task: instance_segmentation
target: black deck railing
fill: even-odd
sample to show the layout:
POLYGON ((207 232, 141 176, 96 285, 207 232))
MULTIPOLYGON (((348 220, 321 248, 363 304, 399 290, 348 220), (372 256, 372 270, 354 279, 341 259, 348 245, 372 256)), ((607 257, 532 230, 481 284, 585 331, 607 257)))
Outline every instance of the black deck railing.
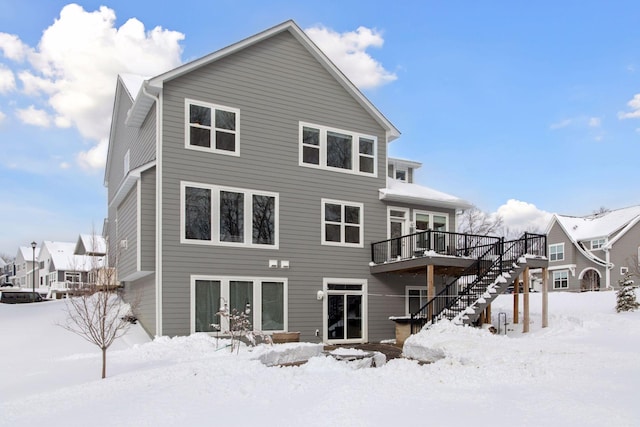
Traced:
POLYGON ((371 244, 371 260, 376 264, 395 261, 400 261, 432 255, 441 255, 473 258, 477 258, 490 247, 501 240, 498 237, 439 231, 427 230, 378 242, 371 244))
POLYGON ((485 294, 489 285, 494 282, 503 272, 510 270, 520 257, 527 255, 546 257, 546 235, 541 235, 529 233, 524 233, 520 239, 505 242, 502 238, 490 245, 482 245, 482 252, 474 263, 463 271, 460 275, 452 280, 435 296, 416 312, 411 314, 411 327, 412 333, 417 333, 426 323, 432 323, 446 316, 452 318, 456 315, 465 307, 469 307, 485 294))

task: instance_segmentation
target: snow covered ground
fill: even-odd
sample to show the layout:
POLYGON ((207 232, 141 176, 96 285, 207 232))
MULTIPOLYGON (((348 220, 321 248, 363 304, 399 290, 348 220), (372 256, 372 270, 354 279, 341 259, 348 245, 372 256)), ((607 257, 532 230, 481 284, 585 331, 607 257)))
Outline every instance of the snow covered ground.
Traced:
MULTIPOLYGON (((16 305, 0 304, 0 426, 206 426, 210 425, 309 426, 443 425, 454 426, 640 426, 638 387, 640 380, 640 312, 619 314, 615 313, 615 293, 609 292, 576 294, 550 293, 550 328, 540 329, 540 293, 531 296, 532 324, 530 334, 521 334, 517 325, 508 325, 508 336, 498 336, 482 330, 443 325, 414 338, 445 356, 434 364, 422 365, 410 360, 392 360, 380 368, 357 369, 358 364, 340 362, 332 358, 316 357, 299 367, 267 367, 255 358, 269 349, 241 350, 239 354, 230 354, 225 343, 203 335, 149 340, 137 325, 112 346, 108 354, 107 379, 100 380, 100 354, 97 348, 58 326, 64 317, 64 301, 16 305)), ((503 295, 493 305, 494 320, 503 311, 511 318, 512 296, 503 295)))

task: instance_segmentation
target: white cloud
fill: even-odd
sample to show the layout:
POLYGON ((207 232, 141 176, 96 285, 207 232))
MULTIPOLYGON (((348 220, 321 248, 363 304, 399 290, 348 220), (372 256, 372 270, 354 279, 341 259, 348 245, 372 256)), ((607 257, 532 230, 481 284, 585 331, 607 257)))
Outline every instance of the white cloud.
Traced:
POLYGON ((70 168, 70 164, 67 162, 61 162, 59 165, 60 168, 63 169, 68 169, 70 168))
POLYGON ((31 51, 30 47, 22 42, 16 35, 0 32, 0 49, 5 57, 14 61, 22 62, 28 55, 31 51))
POLYGON ((601 126, 601 118, 597 117, 590 117, 588 121, 588 126, 594 128, 594 127, 596 128, 601 126))
POLYGON ((374 88, 396 80, 396 74, 388 71, 377 61, 372 58, 366 51, 370 47, 382 47, 384 41, 380 32, 361 26, 355 31, 339 33, 323 26, 316 26, 305 30, 306 33, 318 46, 336 65, 355 85, 362 89, 374 88))
POLYGON ((506 203, 502 205, 497 209, 496 213, 503 217, 504 226, 510 230, 544 232, 551 219, 552 214, 548 212, 539 209, 533 204, 513 199, 509 199, 506 203))
POLYGON ((25 109, 17 109, 16 114, 21 121, 27 124, 36 126, 41 127, 49 127, 51 123, 51 119, 48 114, 45 110, 38 109, 32 105, 25 109))
POLYGON ((574 120, 570 119, 565 119, 559 122, 555 123, 554 123, 550 125, 550 129, 554 130, 566 127, 572 124, 574 120))
POLYGON ((180 65, 181 48, 179 42, 185 38, 182 33, 166 30, 158 27, 146 32, 143 23, 133 17, 118 28, 114 27, 116 18, 114 11, 104 6, 93 12, 88 12, 76 4, 69 4, 62 9, 59 18, 44 31, 36 49, 31 50, 18 39, 5 36, 0 42, 6 57, 10 54, 15 58, 26 57, 31 67, 18 75, 25 94, 35 96, 46 96, 49 108, 48 117, 58 127, 76 127, 82 136, 98 143, 95 147, 76 156, 84 168, 102 168, 106 157, 106 147, 102 144, 108 137, 117 73, 130 73, 148 76, 156 75, 180 65))
POLYGON ((16 86, 15 78, 13 72, 8 68, 1 64, 0 65, 0 93, 7 93, 13 90, 15 90, 16 86))
POLYGON ((84 169, 89 171, 102 168, 105 164, 107 155, 108 143, 108 138, 104 138, 95 146, 86 151, 78 153, 76 159, 77 163, 84 169))
POLYGON ((627 104, 631 109, 633 111, 627 112, 618 112, 618 118, 621 119, 640 118, 640 94, 636 94, 627 104))

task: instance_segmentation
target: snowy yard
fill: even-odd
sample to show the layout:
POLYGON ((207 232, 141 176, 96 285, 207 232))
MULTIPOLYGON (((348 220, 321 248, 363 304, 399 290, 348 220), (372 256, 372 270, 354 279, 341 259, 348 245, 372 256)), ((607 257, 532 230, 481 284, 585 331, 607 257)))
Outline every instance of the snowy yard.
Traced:
MULTIPOLYGON (((550 328, 540 329, 540 294, 531 295, 532 322, 531 333, 524 335, 513 329, 508 336, 492 335, 487 331, 443 325, 419 337, 445 357, 427 366, 405 359, 392 360, 380 368, 356 369, 356 365, 320 356, 299 367, 268 367, 254 359, 266 349, 241 350, 239 355, 229 353, 223 342, 203 335, 149 340, 137 325, 108 352, 107 379, 100 380, 100 350, 56 325, 63 320, 64 301, 16 305, 0 304, 0 333, 2 361, 0 365, 0 426, 203 426, 207 425, 318 426, 430 425, 441 426, 640 426, 640 405, 637 391, 640 380, 640 312, 619 314, 615 313, 615 293, 609 292, 577 294, 559 293, 549 294, 550 328)), ((492 305, 495 319, 503 311, 511 318, 512 296, 503 295, 492 305)))

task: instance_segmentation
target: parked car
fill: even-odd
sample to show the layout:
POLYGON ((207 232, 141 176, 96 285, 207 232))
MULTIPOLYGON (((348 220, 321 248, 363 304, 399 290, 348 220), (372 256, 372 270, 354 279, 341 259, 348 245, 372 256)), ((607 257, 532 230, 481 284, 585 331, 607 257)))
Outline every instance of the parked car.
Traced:
POLYGON ((0 293, 0 303, 14 304, 21 303, 40 302, 44 300, 40 294, 36 292, 10 291, 3 290, 0 293))

